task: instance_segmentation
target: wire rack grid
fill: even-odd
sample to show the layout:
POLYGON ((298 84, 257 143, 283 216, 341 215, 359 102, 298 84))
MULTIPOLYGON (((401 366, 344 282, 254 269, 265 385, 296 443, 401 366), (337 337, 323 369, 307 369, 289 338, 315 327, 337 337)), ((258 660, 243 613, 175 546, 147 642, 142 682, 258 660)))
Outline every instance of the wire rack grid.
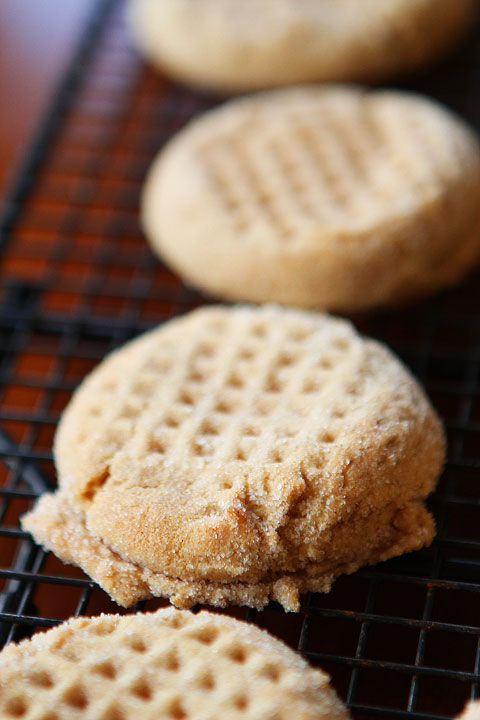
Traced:
MULTIPOLYGON (((19 519, 41 492, 56 485, 51 449, 55 426, 75 387, 106 353, 140 332, 206 301, 184 285, 151 255, 138 226, 138 198, 143 177, 157 149, 192 116, 219 101, 172 84, 143 64, 131 47, 120 0, 101 0, 3 213, 0 241, 0 640, 3 645, 74 615, 120 610, 81 570, 65 565, 35 545, 19 526, 19 519)), ((355 319, 359 328, 389 344, 420 378, 447 425, 450 458, 431 504, 439 529, 432 547, 339 579, 329 595, 305 595, 300 613, 286 616, 274 603, 261 613, 234 607, 226 611, 267 628, 331 674, 333 683, 358 720, 376 717, 445 720, 459 711, 468 699, 478 696, 480 681, 480 319, 480 274, 461 286, 406 309, 355 319)), ((480 28, 458 53, 431 71, 404 82, 402 86, 423 91, 449 104, 480 130, 480 28)), ((154 609, 163 603, 154 599, 140 605, 142 609, 154 609)))

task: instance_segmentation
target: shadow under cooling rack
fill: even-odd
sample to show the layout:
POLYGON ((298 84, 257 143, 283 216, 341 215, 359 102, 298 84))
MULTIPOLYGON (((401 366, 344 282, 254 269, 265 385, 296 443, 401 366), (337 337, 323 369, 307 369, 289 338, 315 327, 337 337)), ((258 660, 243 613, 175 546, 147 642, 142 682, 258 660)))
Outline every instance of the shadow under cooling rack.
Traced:
MULTIPOLYGON (((207 300, 187 288, 151 255, 138 226, 138 194, 148 165, 161 145, 193 115, 219 101, 172 84, 145 66, 132 49, 124 24, 122 2, 101 2, 11 196, 1 225, 0 284, 0 642, 24 637, 73 615, 120 611, 118 607, 78 569, 66 565, 33 544, 18 520, 43 490, 56 485, 51 448, 56 424, 75 387, 106 353, 142 331, 207 300)), ((477 696, 480 677, 480 276, 477 272, 465 285, 412 307, 354 319, 361 330, 389 344, 421 380, 448 428, 449 456, 445 471, 431 503, 439 531, 432 547, 339 579, 329 595, 305 595, 300 614, 286 614, 273 603, 261 613, 234 607, 226 611, 267 628, 331 674, 334 685, 358 719, 379 717, 444 720, 458 712, 469 698, 477 696)), ((480 31, 457 54, 428 72, 403 82, 403 87, 425 92, 447 103, 480 130, 480 31)), ((164 603, 154 600, 141 604, 142 609, 153 609, 164 603)))

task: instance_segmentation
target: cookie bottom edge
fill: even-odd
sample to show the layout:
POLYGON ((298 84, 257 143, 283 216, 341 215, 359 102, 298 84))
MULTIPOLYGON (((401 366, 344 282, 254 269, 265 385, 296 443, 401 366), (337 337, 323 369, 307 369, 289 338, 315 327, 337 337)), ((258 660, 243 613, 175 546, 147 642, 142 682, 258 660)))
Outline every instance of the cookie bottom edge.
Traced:
POLYGON ((298 612, 300 608, 300 594, 307 592, 329 592, 336 576, 352 573, 362 566, 374 564, 430 544, 434 534, 434 521, 421 499, 413 499, 397 511, 394 522, 388 522, 388 539, 367 554, 360 553, 350 561, 337 564, 312 563, 302 570, 272 577, 255 583, 239 582, 220 583, 206 580, 192 581, 171 577, 159 572, 155 572, 123 558, 99 538, 92 535, 87 528, 82 513, 71 505, 64 492, 44 493, 33 509, 21 519, 22 529, 31 533, 36 542, 52 552, 63 561, 78 566, 105 590, 115 602, 124 607, 129 607, 138 601, 155 597, 165 597, 176 607, 189 608, 198 603, 221 607, 232 604, 246 606, 261 610, 272 600, 278 602, 287 612, 298 612))

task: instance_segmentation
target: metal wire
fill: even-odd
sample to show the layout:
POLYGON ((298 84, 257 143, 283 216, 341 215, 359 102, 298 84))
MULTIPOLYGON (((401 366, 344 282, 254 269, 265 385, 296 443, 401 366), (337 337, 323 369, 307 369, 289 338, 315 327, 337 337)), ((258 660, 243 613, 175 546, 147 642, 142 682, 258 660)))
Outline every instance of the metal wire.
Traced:
MULTIPOLYGON (((145 329, 206 300, 184 286, 151 255, 137 224, 138 193, 146 170, 159 146, 192 116, 218 101, 171 84, 144 65, 132 49, 124 26, 121 2, 102 0, 29 155, 0 222, 0 532, 0 643, 9 642, 75 615, 119 610, 82 571, 65 565, 35 545, 19 526, 19 517, 45 489, 56 485, 51 450, 54 428, 74 388, 107 352, 145 329)), ((334 685, 349 704, 355 718, 407 718, 421 720, 446 720, 478 693, 480 678, 480 367, 480 276, 477 272, 466 284, 410 307, 354 320, 361 330, 388 343, 419 376, 444 419, 449 437, 449 461, 431 505, 437 521, 437 537, 432 547, 339 579, 329 595, 307 595, 299 615, 287 615, 273 603, 263 612, 235 608, 227 611, 267 628, 331 673, 334 685)), ((480 28, 456 55, 427 73, 403 81, 402 87, 422 91, 447 103, 480 130, 480 28)), ((152 599, 136 608, 150 610, 163 603, 152 599)))

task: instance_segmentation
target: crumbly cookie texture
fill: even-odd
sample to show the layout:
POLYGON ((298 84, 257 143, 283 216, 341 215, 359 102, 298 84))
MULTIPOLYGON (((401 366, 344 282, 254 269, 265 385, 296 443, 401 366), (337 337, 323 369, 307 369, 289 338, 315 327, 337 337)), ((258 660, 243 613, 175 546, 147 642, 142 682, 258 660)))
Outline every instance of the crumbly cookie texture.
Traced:
POLYGON ((480 720, 480 701, 473 701, 468 703, 461 714, 457 718, 457 720, 480 720))
POLYGON ((441 424, 418 384, 383 345, 360 337, 348 322, 312 313, 268 306, 200 309, 148 333, 108 357, 82 384, 65 412, 54 441, 60 488, 54 496, 46 495, 21 523, 36 539, 64 559, 81 566, 124 606, 151 595, 165 596, 183 607, 202 601, 218 606, 234 602, 262 608, 272 597, 289 610, 299 610, 299 593, 309 590, 328 591, 336 575, 428 544, 434 535, 433 522, 422 501, 434 487, 443 462, 444 442, 441 424))
POLYGON ((260 582, 217 582, 209 580, 184 580, 161 573, 124 559, 99 538, 88 532, 83 515, 72 507, 64 493, 60 492, 54 495, 47 494, 40 500, 34 513, 25 518, 24 528, 29 530, 40 544, 56 553, 63 561, 81 566, 95 581, 99 583, 118 604, 128 607, 140 600, 153 596, 168 597, 175 606, 187 608, 199 603, 222 607, 233 604, 262 609, 271 599, 281 604, 286 611, 298 612, 300 608, 300 594, 308 591, 329 592, 333 581, 340 574, 353 572, 364 564, 382 561, 429 544, 434 536, 434 524, 422 501, 411 501, 402 509, 390 508, 371 513, 367 519, 355 519, 345 528, 335 529, 326 536, 334 538, 327 550, 331 557, 322 562, 309 563, 300 571, 269 573, 260 582))
POLYGON ((349 714, 329 685, 329 677, 320 670, 311 668, 306 661, 281 642, 259 628, 229 617, 206 612, 195 614, 170 608, 152 614, 116 615, 74 619, 23 642, 7 646, 0 654, 0 713, 2 717, 21 717, 29 720, 85 718, 157 720, 161 718, 176 720, 247 718, 254 720, 269 718, 301 718, 307 720, 348 720, 349 714))
POLYGON ((478 260, 480 253, 480 146, 472 131, 442 106, 419 96, 391 91, 370 91, 353 87, 304 87, 272 91, 230 102, 193 121, 164 147, 150 170, 143 190, 141 215, 145 234, 155 252, 186 280, 205 291, 226 299, 267 302, 348 312, 401 302, 457 282, 478 260))
POLYGON ((192 84, 229 92, 241 92, 281 85, 315 81, 359 81, 385 78, 401 71, 416 68, 440 55, 452 45, 471 23, 476 5, 475 0, 363 0, 263 0, 199 0, 194 3, 187 0, 130 0, 129 15, 131 30, 138 47, 152 62, 181 80, 192 84))

